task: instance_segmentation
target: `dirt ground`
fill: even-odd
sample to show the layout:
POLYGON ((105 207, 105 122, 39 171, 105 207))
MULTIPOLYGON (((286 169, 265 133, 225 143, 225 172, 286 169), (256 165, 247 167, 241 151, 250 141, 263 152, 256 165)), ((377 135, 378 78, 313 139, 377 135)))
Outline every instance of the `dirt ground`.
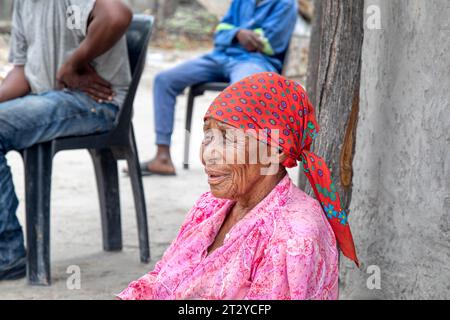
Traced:
MULTIPOLYGON (((0 282, 0 299, 111 299, 131 281, 151 270, 175 236, 186 214, 198 196, 209 189, 198 156, 198 152, 202 136, 202 116, 216 94, 210 92, 196 100, 191 141, 191 170, 182 170, 182 164, 186 95, 180 96, 177 102, 175 131, 173 138, 173 156, 177 169, 177 177, 145 177, 144 182, 148 213, 151 247, 151 261, 148 265, 139 262, 136 222, 132 193, 129 179, 122 174, 120 178, 123 241, 124 247, 122 252, 102 252, 100 215, 94 173, 91 161, 86 151, 71 151, 59 153, 55 158, 52 185, 51 218, 51 249, 52 285, 48 287, 39 287, 29 286, 25 279, 11 282, 0 282), (78 266, 81 272, 80 289, 70 287, 70 266, 78 266)), ((156 73, 172 66, 179 62, 196 56, 208 50, 186 51, 166 50, 151 48, 148 55, 148 61, 136 99, 134 122, 141 161, 153 155, 155 151, 153 126, 152 85, 153 79, 156 73)), ((20 156, 16 153, 8 153, 7 158, 12 169, 20 205, 17 215, 24 226, 24 208, 23 165, 20 156)), ((293 170, 291 176, 296 177, 297 171, 293 170)), ((125 165, 121 162, 120 169, 125 165)))
MULTIPOLYGON (((144 179, 144 184, 149 218, 152 260, 150 264, 140 264, 139 259, 135 214, 131 188, 129 179, 125 176, 120 176, 122 220, 124 248, 122 252, 110 253, 102 252, 100 215, 94 173, 91 161, 86 151, 68 151, 57 155, 54 163, 51 210, 51 251, 53 283, 51 287, 32 287, 27 285, 25 280, 0 283, 0 298, 7 299, 109 299, 127 285, 128 282, 149 271, 175 236, 183 219, 196 197, 208 188, 200 165, 193 154, 192 168, 188 171, 182 170, 182 154, 183 128, 185 97, 180 97, 176 116, 177 120, 173 152, 179 175, 175 177, 150 177, 144 179), (67 290, 66 282, 70 274, 65 273, 70 265, 79 266, 81 271, 81 288, 77 290, 67 290)), ((152 80, 156 71, 166 68, 179 61, 196 55, 198 52, 157 52, 150 50, 146 69, 136 98, 134 122, 141 160, 152 156, 155 150, 154 141, 152 103, 152 80)), ((11 153, 6 156, 12 169, 17 192, 21 204, 17 214, 24 226, 24 208, 23 167, 20 156, 16 153, 11 153)), ((205 109, 211 96, 206 96, 199 99, 196 110, 192 150, 198 149, 199 143, 201 114, 205 109)))

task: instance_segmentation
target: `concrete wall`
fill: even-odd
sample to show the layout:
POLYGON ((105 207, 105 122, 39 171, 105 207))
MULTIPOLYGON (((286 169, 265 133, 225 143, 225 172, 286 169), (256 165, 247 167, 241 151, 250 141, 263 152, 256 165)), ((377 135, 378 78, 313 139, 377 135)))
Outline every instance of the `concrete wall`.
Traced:
POLYGON ((362 77, 360 110, 354 162, 354 182, 350 218, 355 240, 363 267, 359 271, 344 259, 341 274, 341 298, 386 298, 405 299, 450 298, 450 84, 450 2, 446 0, 370 0, 365 6, 375 4, 381 9, 381 30, 366 30, 363 51, 362 77), (381 289, 369 290, 366 286, 369 275, 366 270, 369 265, 379 266, 381 273, 381 289))

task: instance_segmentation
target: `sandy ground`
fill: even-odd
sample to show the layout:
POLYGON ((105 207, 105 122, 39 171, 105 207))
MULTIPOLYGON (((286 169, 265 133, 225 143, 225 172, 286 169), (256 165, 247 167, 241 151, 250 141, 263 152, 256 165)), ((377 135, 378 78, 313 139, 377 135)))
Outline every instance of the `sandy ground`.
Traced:
MULTIPOLYGON (((173 138, 173 157, 179 174, 175 177, 145 177, 144 182, 148 213, 152 258, 150 264, 143 264, 139 262, 136 222, 130 180, 125 175, 120 177, 123 242, 124 246, 123 251, 112 253, 102 251, 100 215, 94 173, 91 161, 86 151, 71 151, 59 153, 55 158, 52 185, 51 220, 51 247, 52 285, 48 287, 29 286, 25 279, 16 281, 0 282, 0 299, 112 299, 114 294, 120 292, 131 281, 151 270, 177 233, 184 217, 199 195, 209 189, 199 159, 198 152, 202 136, 202 116, 216 94, 211 92, 198 98, 194 112, 193 128, 191 142, 191 170, 182 170, 182 164, 186 95, 180 96, 177 102, 175 131, 173 138), (70 282, 71 273, 66 272, 70 266, 78 266, 81 272, 80 289, 71 289, 70 282)), ((155 152, 153 125, 152 84, 154 75, 160 70, 166 69, 183 60, 194 57, 205 51, 164 51, 152 48, 149 52, 147 64, 136 99, 134 122, 141 161, 150 158, 155 152)), ((24 207, 23 166, 20 156, 16 153, 8 153, 7 158, 12 169, 20 205, 17 215, 24 226, 24 207)), ((290 171, 291 177, 296 177, 298 170, 290 171)), ((120 163, 120 169, 125 165, 120 163)))

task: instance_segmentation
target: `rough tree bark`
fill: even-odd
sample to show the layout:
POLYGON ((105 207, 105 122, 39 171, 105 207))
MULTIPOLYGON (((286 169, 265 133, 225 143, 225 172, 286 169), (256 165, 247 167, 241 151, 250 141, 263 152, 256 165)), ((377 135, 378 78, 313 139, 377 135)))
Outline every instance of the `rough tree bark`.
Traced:
MULTIPOLYGON (((364 1, 356 0, 322 0, 315 2, 315 14, 312 31, 308 70, 307 89, 311 101, 315 106, 318 119, 321 130, 317 139, 312 148, 315 152, 326 160, 330 168, 333 180, 340 194, 343 207, 348 211, 352 188, 352 164, 356 124, 358 116, 361 61, 361 54, 363 38, 364 1)), ((307 183, 302 172, 300 172, 299 186, 311 194, 311 189, 307 183)))

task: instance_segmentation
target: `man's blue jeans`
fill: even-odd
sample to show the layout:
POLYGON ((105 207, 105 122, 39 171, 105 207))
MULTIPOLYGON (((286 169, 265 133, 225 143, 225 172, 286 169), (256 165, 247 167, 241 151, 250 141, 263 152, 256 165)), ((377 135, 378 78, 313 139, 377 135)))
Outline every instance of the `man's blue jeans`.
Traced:
POLYGON ((35 144, 52 140, 59 137, 78 135, 86 135, 98 132, 104 132, 113 128, 115 119, 118 111, 118 107, 110 103, 99 104, 83 93, 65 90, 63 91, 50 91, 39 95, 31 94, 24 97, 0 103, 0 271, 7 271, 25 257, 25 252, 22 229, 16 216, 16 210, 18 206, 18 200, 16 196, 10 170, 7 164, 5 156, 8 151, 25 149, 35 144))
POLYGON ((170 145, 174 124, 174 115, 176 98, 186 87, 203 82, 229 82, 233 83, 254 73, 270 71, 276 72, 274 67, 270 68, 267 64, 259 63, 252 61, 241 61, 233 59, 219 63, 208 57, 203 56, 186 62, 185 62, 173 68, 158 74, 155 79, 153 88, 154 98, 154 105, 156 136, 156 144, 161 145, 170 145))

